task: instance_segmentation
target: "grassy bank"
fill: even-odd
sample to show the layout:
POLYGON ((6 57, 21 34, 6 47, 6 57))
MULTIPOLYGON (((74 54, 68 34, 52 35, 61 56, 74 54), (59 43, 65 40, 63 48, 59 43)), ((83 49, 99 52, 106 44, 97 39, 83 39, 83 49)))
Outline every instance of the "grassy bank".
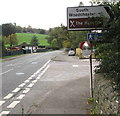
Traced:
POLYGON ((17 33, 18 45, 22 44, 23 42, 27 42, 25 43, 30 44, 31 38, 32 40, 33 35, 36 35, 38 40, 39 40, 39 45, 43 45, 47 46, 50 44, 48 43, 46 37, 47 39, 48 35, 40 34, 24 33, 17 33))

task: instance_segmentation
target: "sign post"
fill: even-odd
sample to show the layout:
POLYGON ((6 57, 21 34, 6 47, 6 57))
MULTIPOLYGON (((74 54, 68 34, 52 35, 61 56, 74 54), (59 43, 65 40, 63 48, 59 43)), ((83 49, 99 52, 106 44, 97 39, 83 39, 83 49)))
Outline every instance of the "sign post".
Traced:
POLYGON ((92 99, 93 97, 93 82, 92 69, 92 48, 91 43, 90 43, 86 41, 82 42, 80 45, 80 49, 82 49, 82 54, 90 59, 90 72, 91 74, 90 83, 91 93, 90 91, 92 99))
POLYGON ((82 42, 80 45, 80 49, 82 49, 82 54, 90 59, 90 76, 91 74, 90 78, 91 76, 90 80, 90 84, 91 92, 90 91, 92 99, 93 97, 93 82, 92 69, 92 48, 91 43, 90 43, 86 41, 82 42))
POLYGON ((101 30, 103 27, 103 23, 108 20, 110 19, 111 15, 111 13, 109 12, 111 8, 108 6, 81 6, 79 7, 68 7, 67 10, 67 29, 70 31, 78 30, 79 31, 85 31, 87 30, 91 32, 88 35, 88 39, 90 42, 91 43, 87 42, 83 42, 80 44, 80 48, 82 49, 83 54, 90 58, 90 63, 91 79, 91 95, 93 98, 93 85, 92 68, 92 47, 90 47, 92 43, 92 40, 98 39, 97 40, 99 39, 95 37, 98 37, 99 35, 92 34, 91 31, 92 30, 101 30))

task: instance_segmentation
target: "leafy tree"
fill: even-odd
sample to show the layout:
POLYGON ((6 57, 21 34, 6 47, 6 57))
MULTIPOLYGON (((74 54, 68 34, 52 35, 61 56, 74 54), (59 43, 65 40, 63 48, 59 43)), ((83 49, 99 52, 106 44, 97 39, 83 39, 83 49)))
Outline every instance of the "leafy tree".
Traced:
POLYGON ((39 44, 39 42, 36 35, 33 35, 33 36, 30 43, 32 44, 30 45, 38 46, 39 44))
POLYGON ((68 40, 64 40, 66 41, 63 41, 63 47, 66 48, 71 48, 72 47, 72 43, 68 40))
POLYGON ((52 41, 55 37, 57 39, 57 43, 59 48, 65 47, 66 46, 75 48, 78 47, 79 43, 80 43, 85 40, 87 40, 87 32, 79 31, 81 32, 77 31, 69 31, 66 29, 68 28, 62 25, 60 26, 62 27, 57 27, 49 30, 49 37, 47 39, 49 44, 50 42, 50 45, 52 41), (69 45, 65 45, 68 44, 69 43, 69 45), (70 44, 71 42, 71 46, 70 44))
POLYGON ((53 48, 57 48, 58 46, 57 41, 58 40, 54 38, 51 43, 51 45, 53 48))
POLYGON ((91 5, 97 5, 102 4, 102 5, 106 3, 115 3, 120 1, 118 0, 92 0, 90 1, 91 5))
POLYGON ((16 34, 12 34, 7 37, 6 36, 4 37, 3 38, 4 43, 7 44, 17 45, 18 44, 17 35, 16 34))
POLYGON ((10 48, 11 48, 13 44, 12 39, 12 34, 15 34, 16 33, 16 29, 14 25, 10 23, 6 24, 3 24, 2 27, 2 34, 3 38, 4 36, 8 37, 9 35, 10 39, 10 48))
POLYGON ((112 5, 112 10, 114 14, 114 18, 109 21, 105 26, 103 32, 103 38, 102 42, 103 41, 99 46, 96 51, 98 53, 98 57, 100 62, 99 69, 95 71, 102 73, 106 76, 110 78, 114 79, 114 80, 120 88, 120 61, 119 63, 120 55, 120 29, 119 31, 120 24, 120 2, 117 3, 112 5))
POLYGON ((14 25, 10 23, 6 24, 3 24, 2 27, 2 36, 6 36, 7 37, 12 34, 15 34, 16 33, 16 29, 14 25))
POLYGON ((20 26, 16 26, 16 32, 18 33, 22 33, 23 32, 23 28, 20 26))

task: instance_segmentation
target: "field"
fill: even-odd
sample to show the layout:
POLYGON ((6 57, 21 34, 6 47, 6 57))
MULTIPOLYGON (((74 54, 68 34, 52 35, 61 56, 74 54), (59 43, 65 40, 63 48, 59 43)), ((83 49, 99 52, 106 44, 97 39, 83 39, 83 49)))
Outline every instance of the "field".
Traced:
POLYGON ((25 43, 30 44, 31 38, 32 40, 33 35, 36 35, 38 40, 39 40, 39 45, 49 46, 49 42, 48 44, 47 39, 44 39, 49 35, 39 34, 25 33, 17 33, 18 46, 19 45, 23 43, 23 42, 27 42, 25 43))

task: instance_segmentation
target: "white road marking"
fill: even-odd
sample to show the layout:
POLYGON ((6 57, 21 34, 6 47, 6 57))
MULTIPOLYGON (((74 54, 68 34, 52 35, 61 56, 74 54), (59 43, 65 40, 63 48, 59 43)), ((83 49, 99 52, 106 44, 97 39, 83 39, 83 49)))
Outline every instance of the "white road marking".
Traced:
POLYGON ((21 101, 14 101, 8 106, 6 107, 8 108, 13 108, 21 101))
POLYGON ((28 80, 31 80, 32 78, 33 77, 29 77, 28 80))
POLYGON ((5 65, 8 66, 13 66, 13 64, 8 64, 10 65, 5 65))
POLYGON ((39 75, 36 79, 37 80, 41 79, 40 78, 39 75))
POLYGON ((43 75, 39 74, 38 77, 41 77, 43 75))
POLYGON ((50 66, 49 64, 42 72, 41 75, 43 75, 50 66))
POLYGON ((4 74, 13 70, 14 69, 11 69, 2 73, 0 73, 0 75, 4 74))
POLYGON ((0 116, 9 114, 11 112, 9 111, 2 111, 0 114, 0 116))
POLYGON ((17 92, 22 88, 17 88, 12 91, 13 92, 17 92))
POLYGON ((25 83, 23 83, 18 86, 21 87, 25 86, 25 83))
POLYGON ((22 94, 15 99, 18 99, 20 100, 23 99, 25 95, 23 94, 22 94))
POLYGON ((2 99, 8 99, 12 97, 14 95, 11 93, 9 94, 2 99))
POLYGON ((35 75, 34 74, 29 77, 34 77, 35 75))
POLYGON ((33 83, 32 83, 27 86, 30 88, 35 84, 33 83))
POLYGON ((16 75, 23 75, 25 73, 16 73, 16 75))
POLYGON ((30 90, 30 88, 26 88, 23 92, 24 93, 28 93, 30 90))
POLYGON ((0 106, 6 102, 4 101, 0 101, 0 106))
POLYGON ((33 62, 30 64, 37 64, 39 62, 33 62))
POLYGON ((84 59, 80 61, 86 62, 89 62, 89 59, 84 59))
POLYGON ((35 83, 39 80, 35 80, 33 81, 31 82, 34 83, 35 83))
POLYGON ((51 60, 48 60, 48 61, 43 67, 47 66, 48 64, 48 62, 49 64, 51 60))
POLYGON ((48 62, 49 64, 51 60, 49 60, 42 66, 44 67, 41 67, 38 71, 38 73, 45 68, 48 64, 48 62))
POLYGON ((25 81, 23 82, 26 83, 27 83, 31 80, 27 80, 25 81))
POLYGON ((38 74, 40 71, 38 69, 38 71, 34 73, 34 75, 38 74))
POLYGON ((78 67, 78 65, 71 65, 74 67, 78 67))

